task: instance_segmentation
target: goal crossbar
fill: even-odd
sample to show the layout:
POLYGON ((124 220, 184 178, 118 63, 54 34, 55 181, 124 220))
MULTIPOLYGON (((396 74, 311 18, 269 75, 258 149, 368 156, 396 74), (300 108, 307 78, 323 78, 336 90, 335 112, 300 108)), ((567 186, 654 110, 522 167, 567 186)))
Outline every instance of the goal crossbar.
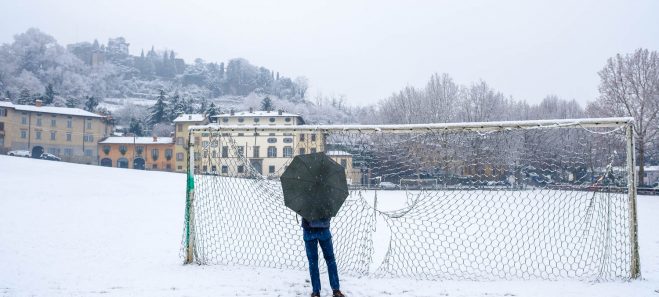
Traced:
POLYGON ((401 133, 431 131, 450 131, 454 130, 473 131, 497 131, 513 129, 554 128, 608 128, 624 126, 633 123, 634 119, 631 117, 613 117, 609 118, 556 119, 550 120, 501 121, 493 122, 472 122, 450 123, 410 124, 391 125, 393 124, 375 125, 269 125, 222 125, 218 124, 198 125, 190 126, 188 130, 195 131, 213 130, 240 131, 299 131, 303 132, 334 131, 380 131, 394 133, 401 133))

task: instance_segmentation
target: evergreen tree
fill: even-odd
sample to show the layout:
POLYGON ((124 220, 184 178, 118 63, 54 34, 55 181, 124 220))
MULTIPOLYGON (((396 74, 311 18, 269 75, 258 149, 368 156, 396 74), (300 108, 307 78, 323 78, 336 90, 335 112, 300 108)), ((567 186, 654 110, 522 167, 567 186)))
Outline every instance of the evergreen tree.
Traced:
POLYGON ((129 126, 129 132, 134 134, 136 136, 143 136, 143 127, 142 122, 134 118, 131 118, 129 126))
POLYGON ((166 98, 164 90, 161 89, 158 97, 157 98, 157 102, 149 109, 151 113, 149 117, 148 121, 150 125, 154 125, 165 121, 168 119, 167 114, 167 106, 165 102, 166 98))
POLYGON ((76 98, 70 97, 66 99, 65 106, 71 108, 77 107, 79 102, 78 101, 76 98))
POLYGON ((261 105, 261 109, 266 111, 270 111, 274 109, 274 107, 272 101, 269 97, 266 97, 262 100, 261 105))
POLYGON ((19 92, 19 97, 17 103, 17 104, 22 105, 29 105, 33 103, 33 101, 32 97, 30 93, 27 89, 22 89, 20 93, 19 92))
POLYGON ((217 115, 219 112, 218 108, 215 106, 213 102, 212 101, 210 105, 208 108, 205 112, 205 113, 209 119, 210 118, 213 116, 217 115))
POLYGON ((178 92, 176 92, 174 96, 172 98, 169 104, 167 111, 168 118, 172 121, 177 118, 180 114, 186 113, 186 107, 185 100, 181 98, 178 92))
POLYGON ((197 113, 198 113, 202 114, 206 112, 208 107, 207 99, 205 98, 203 98, 200 103, 199 109, 198 109, 197 113))
POLYGON ((53 103, 54 99, 54 98, 56 94, 51 83, 49 83, 45 89, 45 94, 43 97, 43 104, 45 105, 49 105, 53 103))
POLYGON ((84 109, 90 112, 94 112, 96 108, 99 104, 99 102, 97 98, 93 96, 86 96, 85 107, 84 109))

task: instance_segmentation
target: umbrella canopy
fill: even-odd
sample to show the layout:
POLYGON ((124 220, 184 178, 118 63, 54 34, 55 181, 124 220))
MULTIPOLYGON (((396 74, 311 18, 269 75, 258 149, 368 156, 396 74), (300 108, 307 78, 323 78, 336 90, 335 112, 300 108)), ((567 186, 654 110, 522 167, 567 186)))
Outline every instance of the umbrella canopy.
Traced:
POLYGON ((345 168, 321 152, 309 154, 299 155, 294 158, 280 178, 284 195, 285 205, 307 220, 314 220, 334 217, 349 194, 346 179, 345 168))

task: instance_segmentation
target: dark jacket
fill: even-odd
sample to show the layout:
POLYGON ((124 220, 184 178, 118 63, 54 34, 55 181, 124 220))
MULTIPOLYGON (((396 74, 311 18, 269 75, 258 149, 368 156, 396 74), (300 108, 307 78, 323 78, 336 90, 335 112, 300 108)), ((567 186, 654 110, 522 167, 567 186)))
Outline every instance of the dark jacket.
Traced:
POLYGON ((304 230, 311 231, 315 231, 321 229, 328 229, 330 226, 330 218, 324 219, 315 220, 307 221, 306 219, 302 218, 301 225, 304 230))

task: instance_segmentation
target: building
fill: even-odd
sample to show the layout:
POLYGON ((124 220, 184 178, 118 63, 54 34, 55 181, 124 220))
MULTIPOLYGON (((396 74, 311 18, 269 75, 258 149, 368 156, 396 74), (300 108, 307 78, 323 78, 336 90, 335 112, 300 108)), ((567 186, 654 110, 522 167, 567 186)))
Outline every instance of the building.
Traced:
POLYGON ((347 183, 350 185, 355 184, 359 184, 361 181, 361 174, 360 169, 355 169, 353 166, 353 155, 347 152, 343 151, 336 150, 332 150, 325 153, 332 159, 345 168, 347 183))
POLYGON ((108 167, 127 168, 149 170, 172 171, 174 167, 174 140, 170 137, 118 137, 112 136, 104 139, 98 143, 99 165, 108 167))
POLYGON ((109 135, 112 129, 107 117, 76 108, 42 106, 41 101, 37 100, 35 105, 16 105, 9 102, 0 102, 0 152, 5 153, 10 150, 29 150, 33 157, 38 157, 45 152, 61 157, 63 161, 90 164, 98 164, 97 144, 99 140, 109 135))
MULTIPOLYGON (((198 161, 196 170, 205 173, 233 176, 249 176, 250 172, 245 166, 246 161, 257 173, 273 177, 278 177, 283 173, 290 159, 296 155, 324 151, 325 145, 324 137, 321 133, 295 132, 291 131, 271 132, 267 134, 256 132, 242 132, 218 134, 217 132, 201 134, 201 139, 195 141, 195 145, 201 145, 199 155, 194 158, 198 161)), ((226 113, 213 116, 215 122, 220 126, 292 126, 304 124, 304 119, 300 115, 278 111, 257 111, 251 110, 247 111, 226 113)))
POLYGON ((195 125, 203 125, 208 124, 208 120, 206 116, 202 114, 181 114, 173 121, 175 125, 174 139, 175 141, 174 149, 175 157, 175 171, 180 172, 186 172, 187 170, 188 155, 187 151, 189 139, 188 127, 195 125))

